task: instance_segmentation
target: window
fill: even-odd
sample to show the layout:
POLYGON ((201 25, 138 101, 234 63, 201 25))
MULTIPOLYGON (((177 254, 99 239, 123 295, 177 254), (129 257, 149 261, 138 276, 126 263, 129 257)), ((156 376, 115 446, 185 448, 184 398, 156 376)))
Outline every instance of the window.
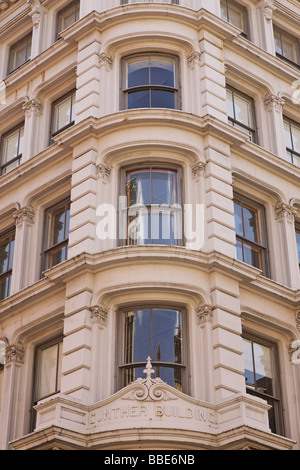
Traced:
POLYGON ((73 2, 68 6, 62 10, 58 13, 57 22, 57 40, 58 38, 59 40, 61 31, 62 31, 70 26, 79 20, 80 12, 80 1, 78 0, 74 2, 73 2))
POLYGON ((123 347, 122 352, 120 371, 122 378, 122 387, 134 382, 138 377, 144 377, 143 371, 148 357, 151 356, 152 364, 156 376, 161 378, 165 382, 179 390, 184 389, 184 372, 185 370, 182 332, 184 317, 183 313, 177 309, 144 307, 144 308, 127 309, 121 312, 120 311, 122 324, 120 330, 123 336, 121 342, 123 347))
POLYGON ((264 211, 263 207, 240 196, 235 196, 234 201, 235 226, 236 238, 237 258, 242 261, 252 266, 262 270, 265 275, 268 275, 267 260, 266 235, 264 211))
MULTIPOLYGON (((61 379, 62 351, 62 347, 63 343, 62 338, 58 338, 48 343, 42 345, 36 348, 34 382, 33 393, 33 407, 41 400, 57 393, 60 391, 61 379)), ((34 428, 36 416, 33 410, 32 421, 32 428, 34 428)))
POLYGON ((30 34, 17 43, 11 47, 9 55, 9 59, 8 72, 10 74, 25 63, 30 60, 31 56, 31 52, 32 34, 30 34))
POLYGON ((123 192, 126 192, 127 242, 128 245, 154 244, 175 245, 181 243, 181 222, 181 209, 180 202, 179 177, 178 170, 165 168, 153 167, 142 167, 124 171, 126 180, 126 187, 123 192))
POLYGON ((125 102, 124 104, 126 109, 141 108, 169 108, 173 109, 178 108, 177 59, 170 56, 163 56, 152 54, 151 55, 135 56, 124 60, 125 73, 124 71, 125 81, 123 88, 125 102))
POLYGON ((299 43, 298 39, 279 29, 275 28, 274 29, 275 49, 277 57, 293 65, 299 65, 300 61, 299 60, 299 43))
POLYGON ((245 367, 245 376, 247 392, 267 401, 272 407, 269 413, 269 424, 272 432, 278 434, 283 434, 280 397, 280 389, 277 362, 277 354, 276 345, 254 338, 249 335, 244 335, 243 340, 243 352, 245 367))
MULTIPOLYGON (((4 366, 6 361, 6 345, 4 341, 0 340, 0 372, 2 368, 3 369, 4 366)), ((1 391, 1 387, 0 389, 1 391)), ((1 396, 1 392, 0 394, 1 396)))
POLYGON ((15 231, 14 229, 0 235, 0 300, 4 300, 6 298, 10 296, 11 287, 11 283, 13 263, 14 250, 15 238, 15 231))
POLYGON ((46 213, 46 225, 44 247, 45 245, 44 254, 44 270, 51 268, 64 261, 67 260, 68 248, 69 227, 70 215, 70 205, 69 201, 66 201, 49 209, 46 213))
POLYGON ((230 87, 227 87, 227 110, 229 122, 231 125, 248 133, 251 141, 256 142, 256 127, 255 120, 254 103, 253 99, 234 89, 230 87))
POLYGON ((73 91, 53 103, 52 112, 52 121, 51 136, 52 138, 61 132, 74 124, 75 120, 75 91, 73 91))
POLYGON ((221 0, 220 4, 221 6, 221 18, 240 29, 243 35, 247 37, 247 13, 246 9, 233 1, 229 0, 221 0))
POLYGON ((296 238, 297 248, 298 256, 299 270, 300 272, 300 226, 297 226, 296 229, 296 238))
POLYGON ((1 175, 5 174, 12 170, 20 165, 22 157, 23 148, 24 132, 24 123, 15 128, 11 131, 4 135, 1 140, 1 175))
POLYGON ((300 167, 300 125, 284 117, 284 124, 285 138, 287 154, 288 160, 292 163, 299 167, 300 167))

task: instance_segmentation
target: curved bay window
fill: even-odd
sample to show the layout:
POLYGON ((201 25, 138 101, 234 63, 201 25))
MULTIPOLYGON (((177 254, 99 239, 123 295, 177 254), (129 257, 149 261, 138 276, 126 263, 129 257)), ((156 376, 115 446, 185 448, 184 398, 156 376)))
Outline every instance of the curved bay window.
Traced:
POLYGON ((136 56, 124 59, 124 83, 123 87, 124 97, 124 109, 145 108, 168 108, 173 109, 178 108, 178 82, 177 61, 176 57, 152 54, 139 56, 136 56))
POLYGON ((246 382, 247 393, 266 400, 272 407, 269 411, 269 425, 272 432, 278 434, 283 434, 282 412, 280 398, 280 390, 278 369, 277 360, 277 350, 276 345, 245 334, 243 336, 243 354, 245 365, 245 372, 244 374, 246 382))
POLYGON ((145 308, 127 309, 122 311, 122 323, 120 331, 124 334, 122 339, 123 349, 120 370, 122 378, 122 386, 125 386, 133 382, 140 377, 144 378, 144 371, 148 356, 152 358, 152 364, 156 377, 160 377, 163 381, 179 390, 183 389, 184 378, 183 347, 183 312, 174 309, 154 307, 156 308, 145 308))
POLYGON ((165 168, 145 167, 146 168, 133 169, 126 172, 126 193, 127 231, 127 245, 158 244, 177 245, 181 243, 182 233, 181 224, 182 224, 178 170, 165 168))

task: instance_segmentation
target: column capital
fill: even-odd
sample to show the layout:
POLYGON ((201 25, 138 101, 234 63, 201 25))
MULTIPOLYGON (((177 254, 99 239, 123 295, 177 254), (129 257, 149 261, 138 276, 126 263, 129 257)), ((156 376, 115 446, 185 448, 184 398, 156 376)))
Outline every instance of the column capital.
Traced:
POLYGON ((6 347, 5 355, 6 359, 6 364, 13 363, 23 364, 24 362, 25 350, 24 346, 20 343, 18 343, 14 345, 10 345, 6 347))
POLYGON ((189 68, 193 69, 195 66, 196 65, 200 65, 201 57, 201 52, 195 50, 191 52, 186 56, 189 68))
POLYGON ((213 309, 212 306, 208 305, 200 305, 196 310, 197 320, 198 318, 198 324, 201 325, 205 324, 212 321, 212 313, 213 309))
POLYGON ((110 180, 111 170, 113 169, 107 165, 102 163, 97 165, 96 164, 97 176, 101 179, 102 179, 104 183, 108 183, 110 180))
POLYGON ((40 0, 27 0, 27 4, 30 6, 31 10, 32 11, 28 14, 31 16, 33 25, 34 28, 38 28, 41 20, 41 12, 42 8, 43 8, 41 3, 40 0))
POLYGON ((105 52, 101 53, 99 53, 99 61, 100 67, 105 67, 108 72, 109 70, 110 72, 113 61, 113 57, 107 53, 105 52))
POLYGON ((297 311, 296 318, 296 325, 298 330, 300 331, 300 310, 298 313, 297 311))
POLYGON ((299 365, 300 363, 300 340, 296 340, 292 342, 289 347, 289 351, 291 359, 292 364, 295 365, 299 365))
POLYGON ((20 225, 25 222, 29 225, 33 225, 34 223, 35 212, 34 212, 33 208, 29 207, 24 207, 15 212, 14 217, 16 225, 20 225))
POLYGON ((97 324, 102 327, 104 327, 106 324, 108 313, 108 308, 107 310, 104 306, 98 305, 90 307, 92 323, 97 324))
POLYGON ((203 162, 197 162, 196 164, 192 165, 191 170, 192 168, 192 172, 193 178, 194 180, 198 180, 202 175, 203 177, 207 164, 203 162))
POLYGON ((262 1, 261 6, 264 16, 267 22, 271 22, 273 16, 274 11, 275 13, 276 7, 273 2, 274 1, 262 1))
POLYGON ((264 101, 265 109, 268 111, 272 109, 275 109, 282 112, 285 104, 285 100, 277 95, 269 94, 264 98, 264 101))
POLYGON ((276 220, 279 221, 286 219, 290 221, 291 222, 295 222, 295 218, 297 214, 297 213, 296 209, 292 206, 291 205, 280 202, 274 206, 275 216, 276 220))
POLYGON ((37 99, 28 99, 23 105, 22 107, 27 117, 31 116, 32 113, 35 113, 37 115, 41 115, 43 110, 43 105, 41 101, 37 99))

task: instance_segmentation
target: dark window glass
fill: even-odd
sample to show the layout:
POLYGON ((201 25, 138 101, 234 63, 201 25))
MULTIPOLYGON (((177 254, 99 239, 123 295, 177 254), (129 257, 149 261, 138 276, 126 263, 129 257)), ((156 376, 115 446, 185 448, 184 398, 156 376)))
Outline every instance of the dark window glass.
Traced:
POLYGON ((30 34, 17 43, 11 47, 9 56, 9 60, 8 73, 11 73, 17 69, 25 63, 30 60, 31 56, 31 51, 32 35, 30 34))
POLYGON ((274 28, 274 33, 275 47, 276 55, 283 60, 293 65, 299 65, 299 43, 298 39, 279 29, 274 28))
POLYGON ((176 59, 171 57, 148 56, 130 58, 125 60, 126 72, 125 70, 126 80, 124 88, 124 92, 126 99, 126 108, 130 109, 137 108, 169 108, 173 109, 177 107, 177 101, 176 68, 176 59))
POLYGON ((237 256, 239 260, 262 270, 266 275, 267 271, 265 237, 263 209, 261 206, 252 205, 250 201, 237 197, 236 197, 234 201, 235 228, 236 236, 236 240, 237 256))
POLYGON ((68 200, 60 205, 48 210, 46 214, 46 226, 44 258, 44 269, 48 269, 53 267, 62 262, 67 260, 68 250, 69 227, 70 217, 70 205, 68 200))
POLYGON ((178 244, 181 239, 181 214, 179 201, 178 178, 177 170, 154 168, 144 168, 128 171, 126 177, 127 213, 127 243, 131 245, 148 244, 178 244))
POLYGON ((53 137, 64 130, 73 125, 75 121, 75 91, 71 92, 58 100, 53 104, 52 111, 52 122, 51 137, 53 137))
POLYGON ((74 23, 79 20, 80 10, 80 0, 73 2, 68 6, 62 10, 58 13, 57 24, 57 40, 58 38, 59 40, 61 31, 62 31, 70 26, 74 23))
POLYGON ((244 374, 246 382, 247 392, 258 397, 265 399, 272 407, 269 413, 269 424, 273 433, 281 434, 283 430, 281 412, 279 383, 276 360, 276 348, 275 346, 245 335, 243 339, 243 343, 245 370, 244 374))
POLYGON ((285 136, 286 148, 288 160, 296 166, 300 167, 300 125, 284 117, 284 126, 285 136))
POLYGON ((24 124, 22 124, 6 134, 2 136, 1 143, 1 173, 2 175, 7 173, 15 168, 20 165, 22 157, 23 148, 24 130, 24 124))
POLYGON ((139 378, 144 376, 143 371, 148 358, 150 355, 156 377, 160 377, 165 382, 179 390, 182 390, 183 380, 183 369, 182 328, 182 315, 180 311, 171 309, 159 308, 146 308, 127 311, 123 313, 124 327, 124 350, 123 363, 121 367, 125 386, 139 378))
POLYGON ((256 142, 256 127, 255 120, 254 103, 253 99, 234 89, 230 87, 227 87, 227 112, 229 123, 235 127, 248 133, 250 137, 251 141, 256 142))
POLYGON ((14 252, 15 236, 15 230, 12 230, 0 236, 0 301, 10 296, 13 261, 14 252))
POLYGON ((247 36, 247 14, 246 9, 241 6, 233 1, 229 0, 221 0, 220 4, 221 6, 221 18, 240 29, 243 33, 243 35, 247 36))

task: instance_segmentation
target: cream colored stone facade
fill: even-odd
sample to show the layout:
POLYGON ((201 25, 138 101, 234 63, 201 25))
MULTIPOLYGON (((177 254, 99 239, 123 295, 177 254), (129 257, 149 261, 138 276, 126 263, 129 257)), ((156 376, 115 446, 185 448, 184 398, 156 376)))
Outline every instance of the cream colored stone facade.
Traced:
POLYGON ((24 137, 21 164, 0 177, 0 235, 15 227, 15 240, 10 294, 0 302, 0 339, 5 345, 5 364, 0 369, 0 449, 144 449, 189 450, 256 449, 300 450, 300 324, 300 280, 295 228, 300 220, 300 167, 288 161, 282 116, 300 124, 300 68, 277 57, 274 44, 274 27, 286 31, 300 42, 300 6, 297 0, 237 0, 238 6, 247 9, 247 38, 238 27, 221 18, 220 0, 211 0, 143 1, 121 5, 119 0, 81 0, 79 18, 56 37, 58 14, 71 3, 65 0, 0 0, 0 76, 4 90, 0 106, 0 134, 2 138, 24 121, 24 137), (180 168, 183 204, 204 207, 201 229, 204 237, 200 248, 190 239, 179 245, 129 245, 119 242, 117 235, 104 240, 98 236, 99 208, 106 203, 118 209, 123 168, 144 164, 180 168), (118 383, 120 323, 120 308, 139 306, 179 307, 185 311, 184 357, 187 379, 182 391, 154 378, 147 356, 143 359, 145 370, 141 377, 124 388, 118 383), (150 53, 176 57, 179 103, 176 109, 158 108, 123 109, 123 57, 150 53), (276 378, 280 425, 277 433, 270 431, 269 406, 263 397, 246 393, 243 339, 245 335, 276 349, 276 378), (269 274, 237 258, 234 201, 236 193, 264 208, 269 274), (69 197, 71 202, 68 259, 43 272, 45 216, 49 208, 69 197), (36 378, 36 352, 41 345, 63 336, 60 390, 37 403, 33 414, 33 389, 36 378), (226 97, 228 86, 254 99, 257 141, 251 141, 247 132, 229 124, 226 97), (76 89, 76 122, 49 140, 54 102, 76 89), (11 73, 7 73, 12 47, 32 31, 31 58, 11 73))

